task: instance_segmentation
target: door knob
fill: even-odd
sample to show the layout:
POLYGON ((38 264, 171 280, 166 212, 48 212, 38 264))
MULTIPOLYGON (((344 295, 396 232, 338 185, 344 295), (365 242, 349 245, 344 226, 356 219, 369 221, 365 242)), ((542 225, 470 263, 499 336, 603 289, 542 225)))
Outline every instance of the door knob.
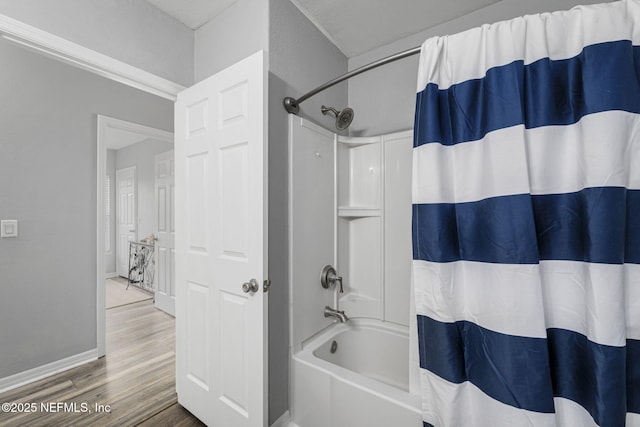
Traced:
POLYGON ((259 289, 259 285, 256 279, 252 279, 248 282, 245 282, 242 286, 242 288, 243 292, 248 293, 252 292, 254 293, 258 291, 259 289))

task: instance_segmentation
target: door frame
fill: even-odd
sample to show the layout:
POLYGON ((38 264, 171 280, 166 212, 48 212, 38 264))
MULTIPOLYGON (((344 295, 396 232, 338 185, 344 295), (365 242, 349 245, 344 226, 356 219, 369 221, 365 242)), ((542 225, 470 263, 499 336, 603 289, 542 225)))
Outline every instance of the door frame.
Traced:
POLYGON ((105 266, 105 232, 104 199, 103 195, 105 184, 107 156, 107 150, 112 145, 110 132, 114 130, 139 134, 143 139, 150 138, 174 144, 174 133, 102 115, 97 115, 97 171, 96 210, 97 220, 96 235, 97 239, 96 262, 97 306, 97 358, 106 355, 106 327, 105 304, 105 281, 106 277, 105 266))

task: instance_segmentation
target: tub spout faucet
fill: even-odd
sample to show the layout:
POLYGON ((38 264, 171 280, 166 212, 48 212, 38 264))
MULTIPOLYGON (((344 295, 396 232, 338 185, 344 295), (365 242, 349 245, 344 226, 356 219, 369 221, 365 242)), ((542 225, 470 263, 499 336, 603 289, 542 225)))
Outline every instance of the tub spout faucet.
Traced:
POLYGON ((334 309, 328 306, 325 306, 324 311, 324 317, 332 317, 338 320, 339 322, 343 323, 348 321, 349 320, 347 316, 344 312, 344 311, 334 309))

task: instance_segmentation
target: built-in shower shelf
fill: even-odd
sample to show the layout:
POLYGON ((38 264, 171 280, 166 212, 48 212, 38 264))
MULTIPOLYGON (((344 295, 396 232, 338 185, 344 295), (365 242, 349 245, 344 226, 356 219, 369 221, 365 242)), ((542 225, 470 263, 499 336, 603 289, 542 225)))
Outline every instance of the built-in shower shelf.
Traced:
POLYGON ((347 206, 343 207, 338 207, 338 216, 341 217, 351 218, 366 217, 377 217, 381 216, 381 210, 378 208, 360 207, 356 207, 347 206))

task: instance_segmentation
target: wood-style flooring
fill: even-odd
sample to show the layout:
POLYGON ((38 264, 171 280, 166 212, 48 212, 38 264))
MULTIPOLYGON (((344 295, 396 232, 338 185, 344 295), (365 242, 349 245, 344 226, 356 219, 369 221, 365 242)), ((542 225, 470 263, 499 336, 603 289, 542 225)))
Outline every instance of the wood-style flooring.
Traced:
POLYGON ((0 395, 0 403, 9 402, 35 404, 35 412, 9 413, 0 410, 0 426, 202 426, 201 422, 178 404, 175 389, 175 322, 172 317, 154 308, 152 301, 148 300, 106 310, 107 342, 107 355, 98 360, 7 392, 0 395), (96 411, 96 405, 104 411, 96 411))
POLYGON ((120 277, 105 280, 105 307, 108 309, 145 300, 153 299, 153 294, 140 289, 133 285, 128 286, 128 282, 127 279, 120 277))

